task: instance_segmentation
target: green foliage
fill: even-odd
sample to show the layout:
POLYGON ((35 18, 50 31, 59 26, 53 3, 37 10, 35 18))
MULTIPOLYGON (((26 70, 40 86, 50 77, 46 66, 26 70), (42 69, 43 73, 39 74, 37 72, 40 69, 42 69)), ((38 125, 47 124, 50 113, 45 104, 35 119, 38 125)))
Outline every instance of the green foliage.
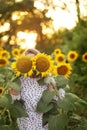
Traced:
POLYGON ((56 85, 58 88, 62 88, 60 87, 65 88, 66 84, 70 83, 69 82, 69 79, 64 77, 65 76, 57 76, 55 80, 56 81, 56 85))
POLYGON ((8 66, 4 66, 6 67, 0 67, 0 130, 19 130, 18 126, 16 122, 17 122, 17 118, 22 117, 26 117, 27 115, 25 111, 24 104, 20 102, 22 101, 18 100, 13 101, 12 97, 10 93, 8 93, 9 89, 17 90, 15 91, 18 92, 20 91, 20 87, 21 83, 19 79, 20 78, 18 78, 14 75, 13 70, 8 66))
MULTIPOLYGON (((87 111, 86 113, 87 106, 87 102, 84 100, 80 98, 80 97, 73 93, 69 90, 65 93, 65 97, 61 99, 59 95, 57 95, 58 89, 60 89, 56 86, 57 89, 51 92, 48 90, 46 90, 44 91, 42 96, 39 102, 38 102, 36 111, 39 112, 44 113, 43 116, 43 126, 47 124, 48 122, 48 126, 49 130, 54 130, 52 129, 59 130, 57 129, 62 130, 68 130, 70 128, 72 130, 75 128, 75 129, 82 128, 82 126, 85 130, 86 126, 85 127, 86 123, 86 117, 85 119, 84 116, 87 117, 87 111), (82 121, 83 117, 85 122, 83 125, 83 119, 82 121), (56 94, 56 98, 55 96, 56 94)), ((67 83, 66 81, 65 87, 66 89, 67 83)), ((57 78, 56 81, 58 78, 57 76, 57 78)), ((64 90, 64 85, 63 88, 64 90)))
POLYGON ((37 107, 36 111, 43 112, 45 113, 46 112, 53 108, 53 104, 51 103, 50 103, 53 98, 55 94, 54 92, 49 93, 51 92, 47 90, 46 89, 43 93, 43 95, 37 105, 37 107))
POLYGON ((27 112, 26 114, 25 109, 22 103, 17 100, 16 99, 12 105, 11 103, 9 110, 12 118, 17 119, 15 118, 26 117, 27 116, 27 112))
POLYGON ((56 115, 50 115, 48 122, 49 126, 49 128, 48 126, 49 130, 54 130, 52 129, 57 130, 59 129, 60 130, 65 130, 66 124, 67 126, 68 120, 67 115, 63 113, 64 114, 56 115))

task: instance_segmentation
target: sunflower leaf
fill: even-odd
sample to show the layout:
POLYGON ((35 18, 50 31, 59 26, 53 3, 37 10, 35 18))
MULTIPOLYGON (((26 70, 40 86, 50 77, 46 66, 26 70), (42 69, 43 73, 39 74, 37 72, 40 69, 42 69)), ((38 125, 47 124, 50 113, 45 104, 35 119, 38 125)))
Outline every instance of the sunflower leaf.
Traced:
POLYGON ((9 82, 8 84, 8 88, 11 88, 19 92, 20 90, 20 84, 21 82, 17 80, 16 82, 9 82))
POLYGON ((44 83, 44 78, 42 78, 38 80, 38 84, 41 86, 42 86, 46 83, 44 83))
POLYGON ((12 103, 9 109, 10 113, 13 118, 26 117, 28 116, 25 110, 24 106, 19 100, 15 100, 13 104, 12 103))
POLYGON ((55 92, 54 91, 50 92, 49 90, 45 90, 43 93, 42 98, 45 103, 45 104, 49 104, 54 97, 55 96, 55 92))
POLYGON ((68 79, 63 76, 58 76, 55 78, 56 84, 56 86, 59 88, 63 87, 62 88, 66 87, 66 84, 68 84, 68 79))
POLYGON ((45 105, 45 101, 44 103, 42 99, 38 102, 36 110, 38 112, 45 113, 52 109, 53 108, 53 104, 52 103, 46 104, 45 105))
POLYGON ((12 101, 11 95, 7 94, 5 95, 0 97, 0 106, 2 107, 6 107, 7 108, 11 105, 12 101))
POLYGON ((48 123, 48 126, 49 130, 65 130, 65 126, 67 125, 68 119, 67 115, 63 113, 64 114, 56 115, 50 115, 48 123))

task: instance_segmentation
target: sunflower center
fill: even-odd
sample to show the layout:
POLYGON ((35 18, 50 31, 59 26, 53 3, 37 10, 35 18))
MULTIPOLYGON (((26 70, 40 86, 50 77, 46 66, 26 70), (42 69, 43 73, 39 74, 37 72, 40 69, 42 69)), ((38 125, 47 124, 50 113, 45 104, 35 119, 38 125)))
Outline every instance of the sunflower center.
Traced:
POLYGON ((70 58, 74 59, 73 58, 76 56, 74 54, 70 54, 70 58))
POLYGON ((18 60, 16 64, 16 67, 18 70, 19 71, 22 73, 26 73, 31 70, 32 66, 32 62, 30 58, 22 58, 18 60))
POLYGON ((62 62, 64 59, 64 58, 60 56, 59 58, 58 56, 58 61, 62 62))
POLYGON ((18 55, 18 51, 14 51, 14 54, 17 55, 18 55))
POLYGON ((2 93, 2 89, 0 89, 0 95, 2 93))
POLYGON ((59 54, 59 51, 57 49, 56 54, 59 54))
POLYGON ((48 60, 47 59, 43 57, 39 57, 36 62, 36 69, 41 72, 44 72, 48 70, 50 65, 48 60))
POLYGON ((0 59, 0 65, 5 65, 6 63, 7 62, 3 59, 0 59))
POLYGON ((2 56, 7 56, 7 54, 5 53, 3 53, 2 56))
POLYGON ((67 66, 63 65, 57 68, 57 70, 58 74, 61 75, 67 75, 65 74, 69 71, 68 70, 67 66))
POLYGON ((85 59, 87 60, 87 55, 85 55, 85 59))

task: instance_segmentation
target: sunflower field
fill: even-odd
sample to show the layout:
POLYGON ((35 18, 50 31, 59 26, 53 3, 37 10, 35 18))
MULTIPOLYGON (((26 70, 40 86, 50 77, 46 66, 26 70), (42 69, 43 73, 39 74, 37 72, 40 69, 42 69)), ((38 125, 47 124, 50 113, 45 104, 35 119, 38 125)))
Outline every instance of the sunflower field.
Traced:
POLYGON ((85 79, 84 74, 87 74, 87 52, 85 52, 81 55, 75 50, 70 50, 67 54, 63 53, 61 49, 59 48, 54 49, 54 51, 49 55, 45 53, 39 53, 35 56, 31 58, 29 55, 25 56, 23 52, 26 50, 24 50, 19 48, 15 48, 10 51, 12 52, 10 52, 3 48, 0 48, 0 130, 19 130, 17 123, 17 118, 23 117, 27 117, 27 115, 26 111, 24 107, 24 102, 20 99, 13 100, 13 95, 18 96, 19 92, 20 92, 21 88, 20 76, 24 76, 26 78, 33 75, 38 75, 42 77, 38 82, 41 85, 46 84, 50 84, 48 85, 52 86, 51 91, 47 90, 43 92, 42 96, 37 105, 36 111, 39 113, 43 113, 43 126, 47 124, 48 124, 48 129, 51 130, 83 130, 87 130, 87 90, 84 88, 86 87, 86 83, 85 79), (78 64, 79 58, 81 63, 80 67, 76 67, 76 64, 78 64), (81 70, 83 75, 82 77, 80 77, 79 72, 81 75, 81 70), (80 87, 82 86, 80 85, 85 86, 85 87, 80 87), (82 80, 84 81, 82 85, 82 80))

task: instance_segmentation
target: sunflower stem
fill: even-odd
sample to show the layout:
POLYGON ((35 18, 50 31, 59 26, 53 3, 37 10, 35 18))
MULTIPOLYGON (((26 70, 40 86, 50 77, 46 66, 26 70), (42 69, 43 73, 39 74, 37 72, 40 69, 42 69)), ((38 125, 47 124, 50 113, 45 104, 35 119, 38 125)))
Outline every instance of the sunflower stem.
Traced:
POLYGON ((14 81, 17 77, 18 76, 13 76, 15 77, 12 77, 11 81, 14 81))
POLYGON ((11 116, 9 110, 7 110, 10 123, 10 127, 12 125, 12 121, 11 116))
POLYGON ((56 86, 51 83, 51 84, 53 87, 56 94, 56 97, 57 95, 60 99, 59 92, 56 86))
POLYGON ((7 84, 6 86, 3 90, 1 95, 4 95, 8 88, 7 84))

